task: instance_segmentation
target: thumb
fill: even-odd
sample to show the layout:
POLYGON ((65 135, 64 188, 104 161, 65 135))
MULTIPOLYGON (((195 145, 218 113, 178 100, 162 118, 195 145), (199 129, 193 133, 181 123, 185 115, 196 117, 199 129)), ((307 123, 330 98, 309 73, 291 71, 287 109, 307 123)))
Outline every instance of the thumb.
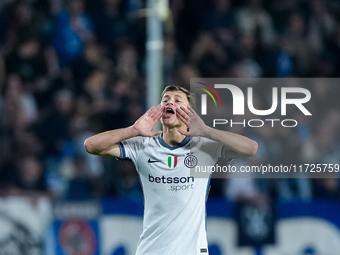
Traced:
POLYGON ((152 136, 156 136, 162 133, 162 131, 160 129, 159 131, 153 132, 152 131, 152 136))
POLYGON ((190 133, 186 131, 184 131, 180 129, 176 130, 183 135, 188 136, 190 136, 190 133))

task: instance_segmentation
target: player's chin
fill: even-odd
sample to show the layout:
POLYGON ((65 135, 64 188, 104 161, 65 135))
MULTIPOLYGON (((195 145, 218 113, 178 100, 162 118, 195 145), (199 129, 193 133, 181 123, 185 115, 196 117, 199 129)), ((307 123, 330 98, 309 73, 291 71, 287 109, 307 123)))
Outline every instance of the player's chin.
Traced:
POLYGON ((163 118, 161 119, 161 123, 164 127, 165 126, 169 128, 172 128, 178 126, 178 121, 176 119, 172 118, 163 118))
POLYGON ((162 120, 161 122, 163 126, 170 128, 172 128, 174 126, 172 122, 167 119, 166 120, 162 120))

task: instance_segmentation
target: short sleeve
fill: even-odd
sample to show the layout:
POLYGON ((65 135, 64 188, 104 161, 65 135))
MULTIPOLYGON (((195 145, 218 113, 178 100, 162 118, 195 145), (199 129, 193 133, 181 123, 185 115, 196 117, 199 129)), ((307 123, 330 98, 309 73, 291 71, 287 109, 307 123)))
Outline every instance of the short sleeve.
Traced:
POLYGON ((139 153, 143 147, 144 145, 144 143, 145 137, 134 137, 129 139, 128 139, 119 143, 120 150, 121 152, 121 157, 119 157, 123 159, 127 158, 131 159, 134 163, 137 160, 139 153))
POLYGON ((207 138, 203 138, 203 142, 202 146, 203 146, 205 151, 208 151, 211 156, 213 156, 216 161, 221 157, 227 160, 228 163, 231 163, 233 160, 233 158, 228 155, 229 149, 225 146, 222 144, 207 138))
POLYGON ((223 146, 222 144, 207 138, 202 138, 202 141, 201 150, 208 152, 214 159, 214 161, 217 161, 219 157, 221 157, 222 148, 223 146))
POLYGON ((229 150, 226 146, 222 146, 221 155, 222 158, 226 159, 227 163, 231 163, 234 159, 235 158, 231 157, 228 155, 229 151, 229 150))

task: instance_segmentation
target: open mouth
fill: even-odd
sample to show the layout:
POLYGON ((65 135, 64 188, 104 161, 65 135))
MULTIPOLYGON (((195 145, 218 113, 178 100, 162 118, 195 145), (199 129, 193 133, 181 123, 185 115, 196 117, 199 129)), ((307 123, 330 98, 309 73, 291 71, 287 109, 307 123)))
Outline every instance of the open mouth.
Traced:
POLYGON ((166 114, 170 113, 168 114, 174 114, 175 113, 173 109, 169 107, 170 108, 166 108, 165 110, 166 114))

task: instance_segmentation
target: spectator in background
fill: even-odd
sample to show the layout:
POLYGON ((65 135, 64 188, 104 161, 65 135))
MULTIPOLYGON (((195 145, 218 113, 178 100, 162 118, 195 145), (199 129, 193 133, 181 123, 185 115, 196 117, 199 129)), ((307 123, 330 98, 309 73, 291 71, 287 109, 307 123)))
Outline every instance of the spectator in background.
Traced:
POLYGON ((294 60, 294 50, 292 44, 289 37, 286 35, 281 35, 279 38, 280 40, 278 44, 277 62, 276 64, 277 68, 275 73, 277 77, 287 77, 293 74, 296 69, 296 66, 294 60))
POLYGON ((302 1, 290 0, 272 0, 267 2, 269 11, 270 11, 274 24, 276 31, 280 34, 284 32, 287 26, 290 15, 297 10, 302 9, 307 9, 306 2, 302 1))
POLYGON ((71 119, 74 105, 73 104, 73 94, 68 90, 60 90, 53 96, 53 104, 50 110, 37 125, 36 131, 38 136, 41 140, 43 145, 44 161, 46 171, 47 185, 56 195, 62 196, 66 188, 66 176, 62 176, 69 170, 62 171, 59 169, 68 169, 69 165, 69 158, 73 156, 74 150, 71 138, 71 119))
POLYGON ((101 115, 105 112, 111 107, 111 103, 107 94, 108 73, 107 75, 107 73, 97 69, 94 69, 89 75, 84 85, 84 88, 90 100, 91 108, 87 109, 90 110, 92 114, 96 114, 101 115))
POLYGON ((36 36, 31 35, 19 42, 18 46, 6 59, 6 66, 9 73, 18 73, 25 84, 25 87, 29 87, 33 93, 36 88, 38 79, 43 76, 47 74, 46 66, 44 58, 40 55, 42 51, 42 47, 40 42, 36 36))
POLYGON ((29 128, 38 117, 38 110, 37 105, 35 99, 28 89, 23 87, 22 79, 16 74, 10 74, 7 80, 6 89, 4 94, 3 103, 3 107, 1 115, 2 117, 1 124, 2 128, 8 132, 14 133, 29 128))
POLYGON ((85 8, 83 0, 68 0, 66 9, 62 10, 59 14, 56 19, 54 40, 53 44, 58 54, 59 58, 59 62, 61 67, 72 65, 76 61, 81 58, 83 53, 84 45, 88 42, 94 39, 93 33, 94 29, 91 19, 84 12, 85 8))
POLYGON ((117 187, 118 195, 123 198, 134 200, 138 200, 143 199, 143 195, 141 186, 138 175, 132 162, 131 161, 123 160, 119 166, 119 171, 118 175, 120 179, 120 182, 121 186, 117 187))
POLYGON ((94 41, 88 43, 84 46, 84 50, 82 56, 76 61, 72 67, 71 71, 73 75, 74 79, 74 84, 75 88, 74 92, 80 95, 86 92, 86 88, 87 79, 95 72, 99 71, 106 74, 111 74, 114 69, 114 64, 112 59, 108 58, 108 54, 104 47, 100 44, 94 41))
POLYGON ((14 163, 15 161, 11 159, 13 158, 8 157, 3 159, 0 165, 0 197, 15 195, 18 193, 18 189, 16 188, 15 181, 16 177, 15 173, 17 172, 16 166, 14 163))
POLYGON ((325 52, 327 56, 330 56, 331 61, 333 64, 335 70, 334 71, 334 77, 338 77, 340 72, 340 21, 338 21, 335 26, 335 30, 330 40, 328 41, 327 46, 326 52, 325 52))
POLYGON ((72 173, 72 177, 70 178, 65 196, 67 200, 79 200, 77 201, 85 200, 89 200, 94 197, 93 195, 95 190, 99 191, 100 187, 96 187, 92 182, 91 184, 91 180, 87 174, 86 167, 86 162, 83 158, 79 157, 78 157, 73 160, 74 169, 74 173, 72 173))
MULTIPOLYGON (((212 3, 212 7, 210 11, 205 14, 203 21, 203 29, 209 31, 218 44, 218 47, 222 47, 224 51, 223 53, 222 66, 219 67, 223 69, 230 66, 232 63, 238 59, 237 46, 236 40, 238 35, 237 30, 237 26, 235 14, 235 10, 232 6, 232 2, 229 0, 213 0, 212 3)), ((219 76, 224 76, 226 72, 222 71, 217 74, 219 76)))
POLYGON ((328 4, 325 0, 313 0, 309 2, 311 11, 308 24, 308 41, 313 49, 315 51, 320 54, 325 50, 326 43, 331 37, 334 32, 336 24, 336 21, 330 12, 328 4))
POLYGON ((340 200, 340 182, 336 175, 332 176, 328 177, 330 178, 313 179, 314 185, 314 197, 317 199, 331 199, 340 200))
POLYGON ((96 30, 96 34, 99 42, 109 50, 110 55, 117 50, 120 45, 129 37, 129 25, 122 10, 122 0, 103 0, 104 4, 99 12, 93 14, 93 19, 96 30))
POLYGON ((75 108, 71 122, 72 134, 73 134, 72 138, 75 149, 75 154, 79 157, 83 158, 84 157, 86 161, 86 165, 90 172, 98 172, 98 174, 102 174, 103 170, 103 167, 100 161, 97 157, 88 157, 86 152, 82 149, 84 140, 90 134, 94 133, 91 128, 90 117, 91 119, 91 114, 90 110, 91 106, 89 106, 87 98, 83 95, 78 97, 75 102, 75 108))
POLYGON ((129 81, 134 81, 140 78, 138 66, 139 62, 139 57, 137 49, 133 44, 126 43, 122 45, 121 46, 117 53, 117 57, 116 66, 115 68, 117 77, 129 81))
POLYGON ((53 156, 59 157, 62 155, 64 147, 71 137, 70 128, 71 116, 73 109, 73 97, 72 93, 68 90, 59 90, 54 96, 53 101, 53 105, 50 112, 44 117, 38 125, 37 133, 42 140, 44 145, 44 152, 46 157, 53 156))
POLYGON ((34 198, 37 198, 41 196, 50 195, 45 182, 44 169, 40 161, 36 157, 32 156, 28 156, 21 160, 19 164, 19 171, 16 177, 16 186, 19 190, 19 194, 28 195, 34 198))
POLYGON ((223 47, 231 47, 234 42, 233 38, 236 36, 236 25, 235 14, 232 8, 230 0, 213 0, 213 8, 206 16, 204 22, 204 28, 209 31, 211 31, 215 38, 219 40, 223 47))
POLYGON ((295 12, 290 16, 288 25, 287 30, 287 43, 289 43, 292 51, 291 52, 294 59, 294 73, 300 77, 309 77, 311 74, 311 65, 315 57, 315 53, 312 48, 310 43, 307 39, 307 26, 305 17, 301 13, 295 12))
POLYGON ((108 59, 107 53, 103 47, 99 44, 93 42, 87 44, 84 50, 84 60, 90 68, 96 68, 103 71, 110 72, 111 72, 114 67, 112 61, 109 57, 108 59))
MULTIPOLYGON (((231 201, 242 203, 248 203, 258 205, 267 205, 272 202, 270 195, 271 195, 271 191, 269 185, 270 179, 260 179, 254 174, 250 173, 245 176, 243 174, 242 178, 236 175, 235 177, 233 173, 230 173, 224 180, 223 193, 226 198, 231 201)), ((257 159, 255 161, 246 159, 239 159, 231 164, 239 170, 241 166, 251 166, 254 162, 256 165, 257 159)), ((223 163, 226 164, 226 162, 223 163)))
POLYGON ((259 43, 266 45, 271 45, 275 42, 276 38, 276 33, 275 33, 273 21, 271 16, 263 7, 263 0, 248 0, 246 5, 242 6, 236 15, 237 25, 239 30, 241 34, 249 34, 256 37, 259 41, 259 43))
POLYGON ((199 68, 200 72, 203 77, 218 77, 222 67, 223 67, 227 60, 227 56, 224 49, 221 45, 213 36, 210 32, 204 30, 198 37, 194 44, 190 53, 189 60, 191 64, 196 66, 199 68))
POLYGON ((237 40, 238 44, 237 49, 238 56, 238 60, 240 65, 243 70, 241 77, 246 78, 257 78, 261 77, 262 72, 262 68, 261 67, 255 59, 256 55, 257 44, 255 36, 254 36, 250 34, 241 34, 237 40))
POLYGON ((22 36, 24 37, 31 34, 36 33, 39 29, 39 21, 34 19, 35 15, 34 10, 30 4, 26 1, 17 1, 13 3, 10 9, 10 13, 8 29, 5 38, 5 44, 6 52, 9 53, 13 50, 13 47, 16 47, 19 41, 22 36))
POLYGON ((173 75, 173 83, 176 84, 190 84, 190 78, 196 78, 201 77, 201 75, 196 65, 192 64, 193 65, 187 64, 183 64, 179 66, 173 75))
POLYGON ((183 55, 178 49, 174 38, 170 36, 164 38, 163 57, 163 72, 164 84, 170 84, 174 81, 172 80, 174 71, 178 65, 179 64, 184 60, 183 55))
POLYGON ((328 109, 328 113, 323 116, 312 134, 308 140, 302 145, 301 154, 301 161, 311 163, 328 163, 335 164, 339 162, 340 147, 337 141, 339 141, 339 136, 338 131, 340 127, 340 112, 338 108, 328 109))

